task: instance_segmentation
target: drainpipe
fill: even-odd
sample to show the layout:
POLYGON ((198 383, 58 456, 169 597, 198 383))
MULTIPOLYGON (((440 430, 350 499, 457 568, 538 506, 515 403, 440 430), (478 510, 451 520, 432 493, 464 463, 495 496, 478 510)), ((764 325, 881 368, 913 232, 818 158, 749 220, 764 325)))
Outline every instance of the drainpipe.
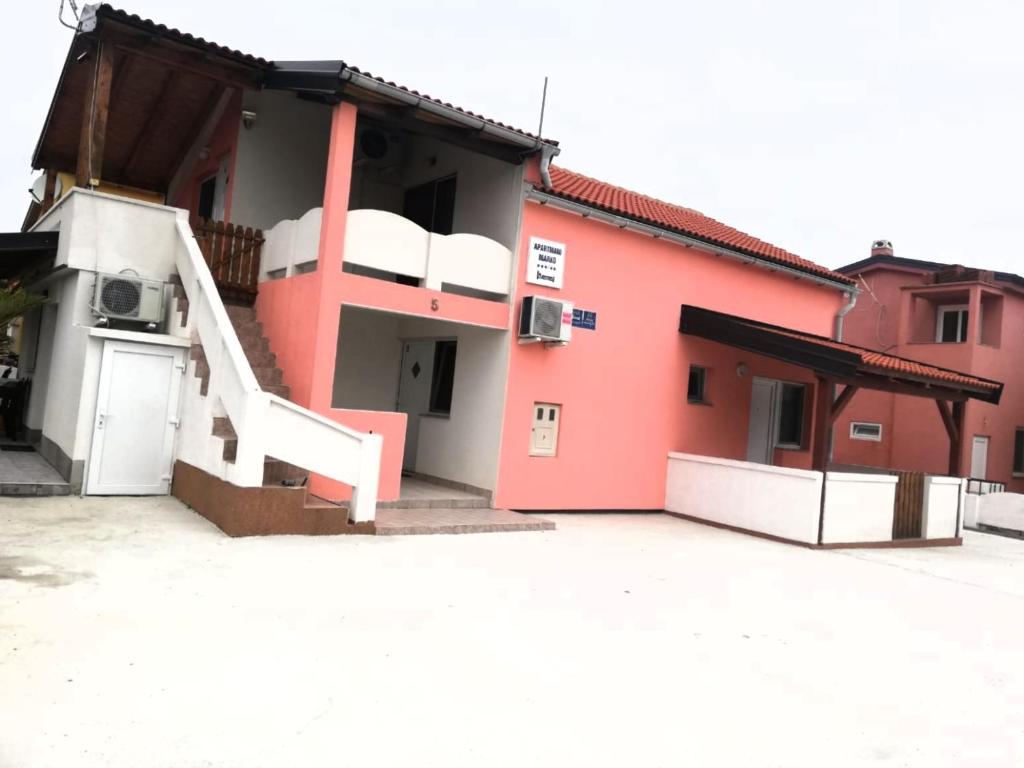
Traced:
MULTIPOLYGON (((834 433, 831 427, 828 431, 828 446, 826 454, 825 466, 822 471, 822 482, 820 500, 817 542, 819 546, 823 543, 824 516, 827 484, 828 466, 833 461, 834 451, 834 433)), ((847 302, 835 315, 833 338, 837 341, 843 341, 843 322, 846 315, 853 309, 856 304, 858 292, 856 289, 844 292, 847 302)), ((830 392, 828 399, 830 404, 836 399, 836 389, 835 384, 828 384, 830 392)), ((828 414, 820 413, 816 418, 828 418, 828 414)), ((824 386, 824 382, 819 379, 819 386, 824 386)))
POLYGON ((542 144, 540 148, 540 172, 543 185, 547 189, 552 189, 553 186, 550 174, 550 165, 553 158, 558 152, 558 148, 547 144, 542 144))
POLYGON ((843 341, 843 322, 846 315, 856 306, 858 291, 852 290, 845 293, 848 301, 836 314, 834 322, 834 332, 833 337, 835 341, 843 341))

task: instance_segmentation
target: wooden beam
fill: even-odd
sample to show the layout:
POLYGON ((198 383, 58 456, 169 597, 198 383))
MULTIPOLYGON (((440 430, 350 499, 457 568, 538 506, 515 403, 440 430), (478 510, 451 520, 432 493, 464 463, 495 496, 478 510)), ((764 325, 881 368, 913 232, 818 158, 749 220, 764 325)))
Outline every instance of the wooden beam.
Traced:
POLYGON ((175 172, 187 158, 189 151, 197 141, 211 117, 217 109, 218 105, 227 89, 225 85, 215 85, 212 89, 200 112, 198 113, 183 140, 171 155, 171 166, 165 170, 164 176, 168 177, 168 189, 175 176, 175 172))
POLYGON ((831 440, 832 428, 831 410, 833 403, 833 384, 831 380, 819 377, 817 381, 815 396, 815 406, 813 419, 812 440, 812 469, 822 472, 826 471, 831 440))
POLYGON ((951 417, 955 435, 955 439, 951 436, 949 458, 949 476, 954 477, 960 477, 962 473, 961 460, 964 435, 964 422, 966 406, 964 402, 955 402, 952 407, 952 413, 951 417))
POLYGON ((163 79, 157 91, 157 96, 152 108, 143 123, 134 143, 118 173, 118 177, 126 177, 145 147, 152 130, 156 126, 169 93, 177 81, 172 72, 166 71, 163 79))
POLYGON ((166 41, 156 38, 144 39, 138 36, 107 33, 104 38, 126 54, 153 61, 177 72, 186 72, 227 85, 252 89, 259 87, 259 65, 253 64, 251 70, 246 70, 240 65, 236 68, 215 61, 211 54, 185 52, 169 48, 166 41))
POLYGON ((89 187, 101 177, 106 135, 106 129, 109 112, 112 73, 113 49, 109 46, 101 43, 95 54, 95 62, 92 76, 86 88, 76 174, 76 184, 81 187, 89 187))
POLYGON ((848 404, 858 389, 858 386, 847 384, 839 395, 834 401, 831 406, 830 413, 830 418, 833 423, 848 404))
POLYGON ((947 403, 940 399, 936 399, 935 402, 948 438, 953 441, 958 438, 956 427, 947 403))
POLYGON ((54 201, 57 176, 57 172, 51 169, 46 171, 46 178, 44 190, 44 197, 41 206, 40 216, 46 213, 53 205, 54 201))

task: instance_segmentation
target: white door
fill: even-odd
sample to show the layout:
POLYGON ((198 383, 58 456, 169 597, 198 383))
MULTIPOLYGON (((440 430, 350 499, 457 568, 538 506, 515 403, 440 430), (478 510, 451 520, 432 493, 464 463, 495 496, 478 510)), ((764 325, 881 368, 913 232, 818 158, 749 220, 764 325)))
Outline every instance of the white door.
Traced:
POLYGON ((161 495, 169 492, 180 391, 185 367, 185 350, 177 347, 109 341, 104 345, 86 490, 87 495, 161 495))
POLYGON ((411 340, 403 342, 402 364, 398 392, 397 411, 406 413, 408 417, 407 422, 404 453, 402 467, 407 472, 415 471, 418 440, 418 434, 421 415, 429 411, 435 347, 435 340, 411 340))
POLYGON ((986 479, 987 475, 987 457, 989 441, 989 436, 973 436, 972 444, 970 477, 980 479, 986 479))
POLYGON ((533 420, 531 433, 530 456, 555 456, 557 452, 558 433, 560 417, 560 405, 548 403, 535 403, 533 407, 533 420))
POLYGON ((777 399, 777 382, 773 380, 754 378, 752 382, 752 393, 749 423, 747 454, 747 461, 771 465, 774 443, 774 428, 775 406, 777 399))

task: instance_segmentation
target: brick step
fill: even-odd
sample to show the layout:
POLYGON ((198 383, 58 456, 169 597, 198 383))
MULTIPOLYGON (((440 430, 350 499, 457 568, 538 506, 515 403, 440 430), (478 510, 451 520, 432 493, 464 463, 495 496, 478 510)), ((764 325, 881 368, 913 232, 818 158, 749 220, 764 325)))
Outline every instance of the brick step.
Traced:
POLYGON ((214 417, 211 434, 223 440, 222 458, 227 462, 232 463, 235 461, 237 454, 238 437, 228 417, 214 417))
POLYGON ((284 399, 289 399, 290 389, 287 385, 270 385, 272 386, 260 387, 265 391, 278 396, 284 399))
POLYGON ((277 386, 282 384, 282 371, 275 366, 255 366, 250 362, 252 369, 261 388, 265 389, 269 386, 277 386))

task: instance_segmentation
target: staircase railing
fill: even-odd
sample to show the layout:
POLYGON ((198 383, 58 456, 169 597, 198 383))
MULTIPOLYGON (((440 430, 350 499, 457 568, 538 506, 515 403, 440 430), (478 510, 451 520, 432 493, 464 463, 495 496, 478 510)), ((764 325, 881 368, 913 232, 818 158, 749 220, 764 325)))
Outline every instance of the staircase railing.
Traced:
POLYGON ((215 283, 229 298, 251 301, 257 294, 262 250, 265 240, 262 230, 221 221, 194 218, 189 225, 215 283))
POLYGON ((179 211, 176 222, 181 247, 176 251, 176 265, 189 305, 189 322, 197 331, 210 371, 208 396, 218 396, 238 438, 236 458, 226 479, 239 486, 262 486, 265 457, 270 456, 354 487, 349 516, 353 522, 371 521, 375 518, 376 501, 382 441, 380 435, 364 434, 343 426, 274 395, 261 390, 227 314, 215 280, 190 226, 186 212, 179 211))

